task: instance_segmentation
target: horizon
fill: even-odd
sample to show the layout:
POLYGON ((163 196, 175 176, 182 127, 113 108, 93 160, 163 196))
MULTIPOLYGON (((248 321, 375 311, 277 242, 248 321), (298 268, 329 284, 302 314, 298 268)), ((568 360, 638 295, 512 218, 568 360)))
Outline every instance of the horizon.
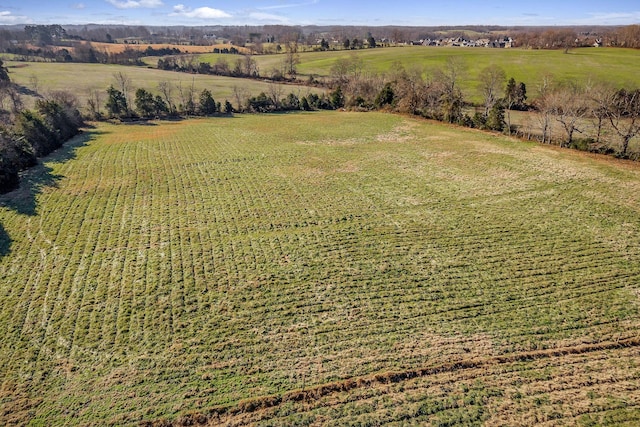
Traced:
POLYGON ((592 0, 580 2, 574 1, 559 3, 546 0, 532 4, 508 3, 492 0, 483 2, 464 0, 457 1, 455 8, 408 1, 395 2, 391 4, 377 0, 366 2, 346 3, 333 0, 244 0, 238 1, 222 0, 214 2, 202 0, 125 0, 53 1, 45 3, 33 0, 5 0, 0 6, 0 25, 31 25, 36 24, 87 25, 198 26, 251 26, 274 25, 303 26, 363 26, 376 27, 391 26, 424 27, 451 26, 517 26, 540 27, 569 26, 612 26, 640 24, 640 6, 630 1, 615 1, 604 4, 592 0))

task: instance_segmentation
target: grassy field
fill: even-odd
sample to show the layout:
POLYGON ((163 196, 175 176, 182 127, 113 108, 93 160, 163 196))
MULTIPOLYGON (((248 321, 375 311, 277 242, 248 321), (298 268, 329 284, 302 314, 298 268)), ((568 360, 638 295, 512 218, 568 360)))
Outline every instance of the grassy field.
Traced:
MULTIPOLYGON (((122 73, 130 77, 133 89, 144 88, 158 94, 158 82, 167 81, 173 84, 174 88, 173 92, 174 102, 178 102, 179 96, 177 86, 181 84, 185 90, 193 84, 198 95, 204 89, 209 89, 216 100, 224 103, 226 98, 235 105, 234 92, 234 87, 240 88, 250 95, 256 96, 261 92, 269 93, 269 88, 272 83, 255 80, 173 72, 141 67, 97 64, 30 63, 6 61, 5 65, 9 69, 11 81, 33 91, 35 89, 33 83, 35 77, 40 92, 66 90, 75 94, 84 107, 92 89, 102 91, 103 95, 103 101, 106 102, 106 90, 112 83, 117 87, 113 74, 122 73)), ((291 92, 301 95, 320 91, 317 89, 304 86, 288 85, 283 88, 283 96, 291 92)), ((34 97, 26 96, 27 105, 33 103, 34 97)))
POLYGON ((640 420, 640 169, 639 165, 388 114, 325 112, 192 120, 148 125, 97 125, 26 174, 21 189, 0 198, 0 425, 134 425, 142 421, 209 422, 213 425, 372 425, 376 423, 452 425, 504 424, 509 425, 633 425, 640 420))
MULTIPOLYGON (((353 54, 362 60, 365 69, 377 72, 389 72, 397 62, 408 68, 416 67, 430 70, 444 66, 449 57, 460 58, 466 69, 462 74, 463 88, 469 97, 476 96, 477 79, 482 69, 493 64, 499 65, 505 70, 508 77, 513 77, 518 81, 524 81, 532 93, 547 73, 553 75, 560 80, 574 78, 579 81, 600 80, 613 82, 625 87, 640 87, 640 75, 637 71, 637 65, 640 58, 640 50, 609 48, 591 48, 575 49, 566 54, 562 51, 546 50, 505 49, 407 46, 406 47, 367 49, 355 51, 338 51, 301 53, 298 72, 303 78, 310 75, 319 76, 329 76, 332 66, 338 58, 350 58, 353 54)), ((254 56, 262 72, 267 72, 275 67, 280 67, 284 60, 284 55, 254 56)), ((221 55, 207 54, 201 56, 202 60, 214 63, 221 55)), ((231 62, 232 56, 222 56, 231 62)))

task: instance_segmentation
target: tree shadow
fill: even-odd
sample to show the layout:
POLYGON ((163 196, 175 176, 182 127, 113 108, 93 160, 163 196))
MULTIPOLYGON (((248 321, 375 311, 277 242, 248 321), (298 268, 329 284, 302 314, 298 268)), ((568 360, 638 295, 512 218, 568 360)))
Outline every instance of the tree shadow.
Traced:
POLYGON ((21 85, 17 85, 18 91, 21 95, 31 96, 33 97, 42 98, 42 96, 37 92, 25 86, 21 85))
POLYGON ((10 253, 11 243, 12 245, 12 240, 8 234, 5 230, 1 223, 0 224, 0 259, 1 259, 10 253))
MULTIPOLYGON (((53 169, 46 164, 51 163, 62 163, 75 158, 77 149, 86 145, 98 136, 107 132, 98 131, 93 128, 89 128, 81 134, 68 141, 59 149, 39 161, 37 165, 27 170, 21 174, 19 188, 13 191, 0 196, 0 207, 7 208, 23 215, 33 216, 37 215, 37 205, 38 195, 47 187, 57 187, 59 181, 63 176, 52 173, 53 169)), ((0 260, 10 253, 13 240, 0 222, 0 260)))
POLYGON ((37 165, 27 170, 21 174, 19 188, 0 197, 0 207, 8 208, 24 215, 32 216, 37 215, 37 203, 38 195, 47 187, 57 187, 59 181, 64 176, 53 174, 53 169, 45 163, 62 163, 71 160, 75 158, 77 149, 83 146, 104 132, 90 129, 68 141, 60 148, 46 157, 40 160, 37 165))

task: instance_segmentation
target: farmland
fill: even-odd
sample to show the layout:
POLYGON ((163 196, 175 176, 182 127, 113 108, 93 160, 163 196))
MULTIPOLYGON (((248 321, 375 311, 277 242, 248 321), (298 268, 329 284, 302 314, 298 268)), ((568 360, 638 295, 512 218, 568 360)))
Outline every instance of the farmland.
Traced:
MULTIPOLYGON (((5 63, 9 70, 12 81, 33 91, 33 80, 37 81, 40 92, 55 91, 69 91, 79 98, 83 107, 92 92, 96 90, 105 94, 109 85, 115 84, 114 74, 121 73, 129 77, 133 88, 143 88, 157 93, 158 82, 167 81, 175 87, 174 94, 177 98, 179 85, 186 90, 192 83, 197 94, 207 88, 217 101, 234 100, 234 87, 242 88, 246 92, 255 96, 261 92, 269 92, 269 86, 277 83, 217 76, 189 74, 138 67, 115 65, 93 64, 37 63, 28 63, 9 61, 5 63)), ((305 96, 309 91, 320 92, 320 90, 303 86, 285 86, 282 91, 286 94, 291 92, 305 96)), ((106 95, 103 98, 106 103, 106 95)), ((26 97, 28 103, 30 97, 26 97)))
MULTIPOLYGON (((143 51, 149 48, 157 50, 164 49, 178 49, 180 52, 190 54, 200 54, 213 52, 214 49, 222 49, 229 48, 229 44, 218 44, 202 46, 198 45, 173 44, 163 43, 159 44, 137 43, 131 44, 109 43, 92 42, 91 47, 100 51, 104 51, 110 53, 120 53, 128 49, 143 51)), ((247 49, 239 47, 238 50, 243 53, 248 53, 247 49)))
MULTIPOLYGON (((407 46, 403 47, 368 49, 352 51, 306 52, 299 54, 300 62, 297 68, 301 76, 325 77, 330 75, 331 68, 337 59, 356 56, 362 60, 363 69, 369 72, 388 72, 396 68, 396 64, 401 64, 408 69, 415 67, 431 70, 444 66, 448 58, 456 56, 465 66, 464 74, 461 78, 465 92, 470 96, 476 96, 476 81, 483 68, 494 64, 503 68, 508 76, 524 82, 533 90, 539 85, 545 75, 550 74, 561 80, 573 78, 579 81, 599 80, 615 82, 622 87, 640 87, 640 78, 636 70, 639 55, 638 51, 633 49, 593 48, 573 49, 566 55, 562 51, 550 50, 503 49, 475 48, 407 46)), ((254 56, 261 70, 267 72, 274 68, 281 68, 285 54, 281 55, 254 56)), ((203 54, 200 60, 215 63, 218 57, 233 58, 228 55, 203 54)))
POLYGON ((0 424, 132 425, 142 421, 198 419, 216 424, 261 423, 265 425, 346 424, 384 422, 425 424, 632 424, 640 418, 639 316, 640 270, 640 168, 638 164, 563 150, 391 114, 320 112, 261 116, 251 115, 136 125, 97 124, 26 174, 21 188, 0 198, 0 361, 0 424))

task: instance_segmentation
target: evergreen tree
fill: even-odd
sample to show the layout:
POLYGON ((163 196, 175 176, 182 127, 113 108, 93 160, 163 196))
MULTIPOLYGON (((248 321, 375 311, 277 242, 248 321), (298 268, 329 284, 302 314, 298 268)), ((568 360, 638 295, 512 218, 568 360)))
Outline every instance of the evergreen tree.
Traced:
POLYGON ((309 102, 306 97, 302 97, 301 102, 301 109, 305 111, 310 111, 311 109, 311 105, 310 107, 309 102))
POLYGON ((342 90, 340 86, 338 86, 330 95, 330 101, 334 109, 342 108, 344 106, 345 102, 344 96, 342 90))
POLYGON ((137 112, 143 117, 151 117, 156 110, 156 106, 154 98, 152 94, 143 88, 136 89, 135 98, 135 103, 137 112))
POLYGON ((0 85, 4 85, 10 83, 10 79, 7 68, 4 65, 3 61, 0 58, 0 85))
POLYGON ((377 108, 381 108, 387 105, 393 105, 395 95, 391 83, 386 83, 384 87, 376 97, 374 102, 377 108))
POLYGON ((517 94, 518 104, 522 109, 525 109, 526 107, 525 103, 527 98, 526 91, 526 86, 524 82, 520 82, 518 86, 517 94))
POLYGON ((211 115, 217 113, 217 106, 215 101, 211 93, 208 89, 204 89, 201 93, 199 98, 199 102, 198 109, 200 114, 207 115, 211 115))
POLYGON ((368 46, 369 48, 373 48, 377 47, 375 39, 370 33, 367 39, 368 46))
POLYGON ((524 82, 516 83, 515 79, 511 77, 508 82, 505 91, 505 97, 506 109, 521 110, 527 109, 525 103, 527 98, 526 93, 526 87, 524 82))
POLYGON ((284 104, 284 108, 288 110, 299 110, 300 108, 300 101, 298 97, 298 96, 293 93, 290 93, 287 97, 283 104, 284 104))
POLYGON ((232 104, 227 99, 225 102, 225 106, 224 111, 226 114, 232 114, 234 111, 232 104))
POLYGON ((503 105, 499 102, 494 105, 491 109, 488 115, 486 122, 486 127, 491 130, 498 131, 503 131, 505 127, 505 110, 503 105))
POLYGON ((111 85, 107 90, 108 97, 106 105, 107 110, 111 117, 122 117, 128 113, 128 108, 127 101, 125 97, 124 93, 116 89, 111 85))
POLYGON ((153 104, 156 116, 161 116, 169 112, 169 108, 164 100, 160 95, 156 95, 154 99, 153 104))
POLYGON ((34 154, 39 157, 45 156, 53 151, 60 146, 61 142, 58 136, 47 125, 40 114, 30 110, 23 110, 16 118, 16 134, 24 138, 33 149, 34 154))

